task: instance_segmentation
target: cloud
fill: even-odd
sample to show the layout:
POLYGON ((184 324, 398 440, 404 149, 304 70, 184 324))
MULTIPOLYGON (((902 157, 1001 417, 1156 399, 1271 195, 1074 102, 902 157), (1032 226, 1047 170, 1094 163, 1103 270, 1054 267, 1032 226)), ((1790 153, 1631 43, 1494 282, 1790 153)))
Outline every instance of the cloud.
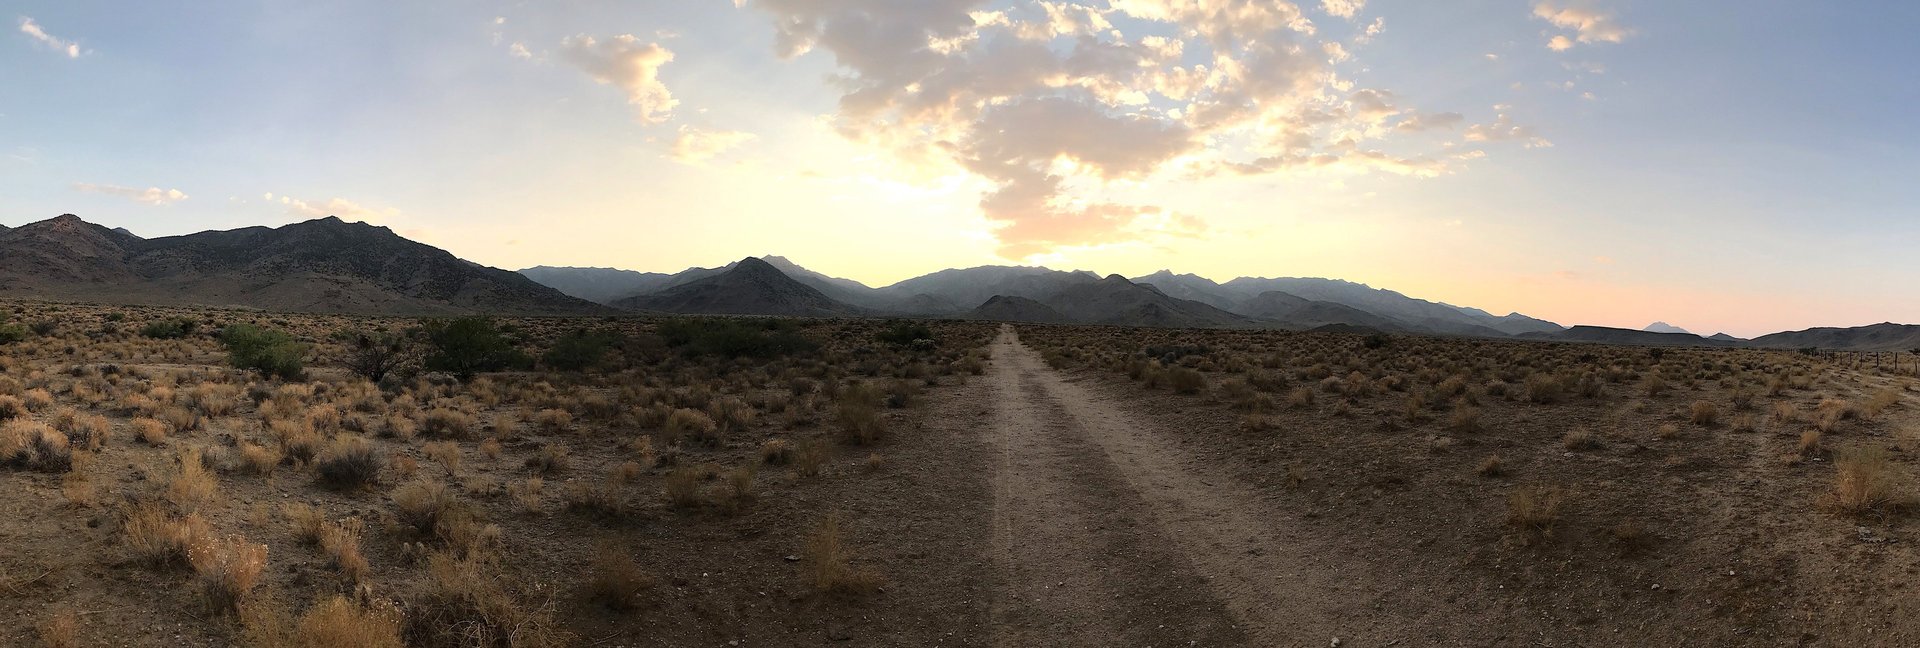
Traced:
POLYGON ((1517 141, 1522 142, 1529 148, 1544 148, 1553 146, 1551 142, 1537 135, 1536 130, 1529 126, 1517 125, 1507 113, 1499 113, 1494 122, 1483 124, 1476 124, 1469 127, 1464 134, 1465 141, 1472 142, 1517 141))
POLYGON ((188 195, 177 189, 163 189, 156 187, 141 189, 129 187, 88 183, 75 183, 72 188, 79 191, 123 197, 142 204, 157 206, 166 206, 189 199, 188 195))
POLYGON ((349 221, 362 221, 375 224, 388 221, 403 214, 400 210, 392 208, 377 208, 367 207, 346 199, 336 197, 318 202, 311 202, 283 195, 277 196, 268 192, 264 197, 271 202, 277 202, 286 207, 287 213, 296 217, 312 219, 333 216, 349 221))
POLYGON ((1331 15, 1352 20, 1365 6, 1367 0, 1322 0, 1321 5, 1324 12, 1331 15))
POLYGON ((628 103, 638 108, 637 119, 644 123, 658 123, 667 120, 678 103, 659 78, 659 68, 674 60, 674 53, 656 43, 644 43, 631 34, 623 34, 603 42, 585 34, 562 40, 561 53, 566 61, 584 71, 598 83, 619 87, 627 94, 628 103))
POLYGON ((723 130, 710 130, 687 126, 681 126, 671 145, 669 154, 672 159, 687 164, 699 164, 757 138, 753 133, 723 130))
POLYGON ((512 57, 523 59, 531 59, 532 55, 529 49, 522 42, 512 42, 509 47, 509 52, 512 57))
POLYGON ((1583 44, 1606 43, 1620 43, 1633 32, 1620 24, 1611 13, 1598 10, 1577 2, 1561 6, 1551 0, 1542 0, 1534 5, 1534 16, 1547 21, 1557 27, 1575 32, 1571 39, 1566 35, 1556 35, 1549 40, 1548 48, 1555 51, 1565 51, 1574 47, 1576 42, 1583 44))
POLYGON ((29 17, 20 17, 19 31, 45 46, 63 53, 70 58, 78 58, 81 54, 81 50, 77 42, 61 39, 48 33, 33 19, 29 17))
MULTIPOLYGON (((776 53, 786 58, 815 53, 830 57, 840 70, 831 82, 842 94, 831 124, 847 139, 889 152, 922 176, 970 175, 988 184, 979 206, 1008 258, 1025 258, 1067 247, 1103 245, 1194 233, 1205 228, 1199 217, 1121 198, 1132 189, 1150 181, 1202 182, 1211 178, 1299 171, 1439 175, 1464 158, 1431 141, 1464 119, 1455 113, 1422 113, 1384 88, 1358 88, 1334 70, 1353 48, 1380 33, 1385 22, 1375 19, 1349 41, 1323 37, 1297 3, 1281 0, 1019 0, 1009 3, 974 0, 735 0, 771 18, 776 53)), ((1325 13, 1349 19, 1365 6, 1360 0, 1322 0, 1325 13)))

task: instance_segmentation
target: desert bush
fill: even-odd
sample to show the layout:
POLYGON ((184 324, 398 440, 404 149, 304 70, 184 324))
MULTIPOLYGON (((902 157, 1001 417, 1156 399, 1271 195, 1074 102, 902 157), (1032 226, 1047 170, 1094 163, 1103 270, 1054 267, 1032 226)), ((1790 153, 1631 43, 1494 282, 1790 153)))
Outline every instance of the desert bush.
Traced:
POLYGON ((70 609, 61 609, 37 626, 35 632, 44 648, 80 648, 81 644, 78 638, 79 630, 78 614, 70 609))
POLYGON ((1892 461, 1887 451, 1877 447, 1861 447, 1839 453, 1835 456, 1836 481, 1833 489, 1824 500, 1833 509, 1847 514, 1885 513, 1911 505, 1913 498, 1907 478, 1892 461))
POLYGON ((218 613, 235 612, 255 586, 266 565, 267 545, 250 543, 240 536, 230 536, 225 538, 203 542, 189 548, 188 558, 200 587, 202 596, 208 610, 218 613))
POLYGON ((206 468, 202 452, 196 448, 190 448, 180 453, 178 460, 179 466, 178 471, 168 480, 165 493, 168 500, 181 510, 189 511, 196 510, 202 505, 212 502, 218 495, 218 485, 212 473, 206 468))
POLYGON ((461 439, 470 438, 477 426, 476 419, 470 414, 456 409, 437 407, 427 411, 422 418, 420 431, 430 437, 461 439))
POLYGON ((308 350, 306 345, 295 342, 292 337, 281 331, 266 329, 247 324, 232 324, 221 332, 221 340, 229 355, 229 363, 234 367, 288 380, 297 380, 304 374, 304 358, 308 350))
POLYGON ((422 454, 428 459, 440 463, 451 474, 458 474, 461 462, 461 453, 458 445, 451 441, 437 441, 424 444, 421 448, 422 454))
POLYGON ((1476 474, 1485 477, 1496 477, 1505 475, 1506 471, 1504 463, 1502 459, 1497 453, 1489 456, 1480 463, 1476 469, 1476 474))
POLYGON ((560 409, 543 409, 536 413, 533 419, 534 424, 542 432, 550 435, 564 433, 573 424, 573 417, 570 412, 560 409))
POLYGON ((755 416, 755 409, 745 401, 737 397, 727 396, 715 400, 709 404, 707 410, 714 422, 719 424, 724 430, 737 430, 751 424, 755 416))
POLYGON ((1289 409, 1302 409, 1313 406, 1315 399, 1315 394, 1311 389, 1304 387, 1296 387, 1289 392, 1282 405, 1289 409))
POLYGON ((121 531, 123 543, 138 561, 156 567, 188 564, 188 550, 211 540, 211 526, 197 514, 190 514, 182 518, 176 518, 161 505, 152 501, 134 504, 122 522, 121 531))
POLYGON ((419 355, 412 340, 404 335, 361 331, 346 334, 349 339, 342 362, 350 371, 377 384, 391 374, 406 378, 418 367, 419 355))
POLYGON ((851 555, 844 543, 839 515, 830 515, 809 534, 803 555, 809 569, 809 576, 815 588, 825 593, 864 594, 877 590, 884 581, 879 573, 870 567, 856 567, 851 564, 851 555))
POLYGON ((423 363, 428 370, 450 373, 463 381, 471 380, 477 373, 498 371, 527 365, 528 359, 489 318, 478 317, 465 317, 448 320, 431 320, 422 327, 430 347, 423 363))
POLYGON ((794 451, 791 443, 784 439, 770 439, 761 445, 760 456, 762 462, 769 465, 784 465, 791 462, 794 457, 794 451))
POLYGON ((1528 375, 1524 381, 1525 399, 1533 403, 1544 404, 1555 403, 1561 399, 1565 392, 1565 385, 1557 376, 1544 372, 1535 372, 1528 375))
POLYGON ((1168 377, 1169 385, 1175 393, 1184 394, 1196 394, 1205 390, 1207 386, 1207 380, 1203 375, 1194 370, 1179 366, 1175 366, 1168 371, 1168 377))
POLYGON ((565 470, 571 465, 570 452, 567 447, 559 444, 548 443, 542 445, 538 452, 526 459, 525 465, 541 474, 548 474, 565 470))
POLYGON ((17 323, 5 323, 0 325, 0 345, 6 345, 18 343, 27 340, 31 335, 30 330, 26 327, 17 323))
POLYGON ((816 437, 801 442, 797 445, 793 458, 794 473, 802 477, 814 477, 820 475, 831 454, 831 448, 824 438, 816 437))
POLYGON ((1564 435, 1562 439, 1562 445, 1566 450, 1573 451, 1597 449, 1602 445, 1599 439, 1592 431, 1585 428, 1575 428, 1564 435))
POLYGON ((1481 427, 1481 413, 1479 409, 1468 405, 1462 405, 1456 407, 1450 415, 1446 423, 1447 429, 1457 432, 1465 433, 1478 431, 1481 427))
POLYGON ((924 340, 930 343, 937 341, 933 332, 925 325, 921 323, 904 321, 895 323, 876 333, 874 337, 877 341, 896 346, 914 346, 916 342, 924 340))
POLYGON ((1534 484, 1515 487, 1508 495, 1506 523, 1514 531, 1516 542, 1522 546, 1530 546, 1551 538, 1554 527, 1561 518, 1561 513, 1566 497, 1566 491, 1560 487, 1534 484))
POLYGON ((1902 394, 1898 388, 1888 387, 1876 391, 1862 408, 1861 413, 1868 418, 1876 418, 1884 411, 1897 404, 1902 400, 1902 394))
POLYGON ((722 476, 725 487, 723 503, 728 510, 737 513, 743 509, 756 498, 754 483, 756 471, 753 465, 744 465, 728 471, 722 476))
POLYGON ((357 436, 344 436, 335 440, 314 462, 320 481, 326 486, 337 489, 363 488, 372 485, 386 463, 368 440, 357 436))
POLYGON ((26 419, 15 419, 0 424, 0 467, 11 467, 44 472, 67 472, 73 468, 73 453, 67 436, 39 422, 26 419))
POLYGON ((696 508, 705 502, 699 486, 709 472, 705 469, 693 467, 680 467, 670 472, 663 482, 664 494, 669 504, 675 508, 682 509, 696 508))
POLYGON ((726 318, 691 318, 670 320, 659 325, 657 332, 668 345, 690 356, 773 358, 814 352, 818 346, 799 333, 799 325, 792 320, 771 319, 757 320, 726 318))
POLYGON ((856 445, 868 445, 877 442, 886 435, 886 424, 882 414, 881 397, 868 383, 857 383, 846 388, 835 402, 835 417, 840 437, 844 442, 856 445))
POLYGON ((250 605, 243 609, 241 636, 249 648, 406 648, 401 636, 401 614, 389 604, 358 605, 336 595, 316 603, 297 619, 289 619, 283 609, 269 605, 250 605))
POLYGON ((141 335, 148 338, 157 339, 179 339, 189 336, 197 330, 199 321, 186 318, 168 318, 149 322, 141 328, 141 335))
POLYGON ((1694 425, 1709 426, 1714 424, 1718 421, 1719 411, 1715 403, 1703 400, 1692 402, 1689 411, 1689 419, 1694 425))
POLYGON ((395 506, 395 521, 418 536, 436 538, 456 550, 469 554, 487 548, 497 540, 498 529, 485 524, 476 509, 460 499, 443 484, 435 481, 415 480, 396 489, 389 495, 395 506))
POLYGON ((549 369, 574 372, 599 369, 605 366, 608 355, 620 338, 619 334, 613 331, 577 329, 556 338, 549 349, 541 356, 542 364, 549 369))
POLYGON ((590 567, 590 575, 583 588, 588 598, 614 610, 629 610, 641 607, 648 595, 657 585, 657 579, 647 573, 616 543, 604 543, 597 549, 590 567))
POLYGON ((423 587, 407 599, 404 636, 408 645, 417 648, 559 648, 573 643, 573 637, 560 628, 554 617, 550 601, 533 605, 516 597, 508 588, 508 575, 495 573, 490 563, 443 554, 429 556, 427 575, 423 587))

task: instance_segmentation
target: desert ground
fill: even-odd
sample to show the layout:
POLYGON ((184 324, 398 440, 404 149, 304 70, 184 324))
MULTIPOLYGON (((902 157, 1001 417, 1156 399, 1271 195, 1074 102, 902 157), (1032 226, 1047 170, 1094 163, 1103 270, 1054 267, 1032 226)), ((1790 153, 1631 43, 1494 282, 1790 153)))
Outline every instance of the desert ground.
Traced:
POLYGON ((431 321, 14 301, 0 310, 0 646, 1327 646, 1914 645, 1913 454, 1920 450, 1913 376, 1786 350, 1674 349, 1429 337, 849 319, 510 318, 431 321))

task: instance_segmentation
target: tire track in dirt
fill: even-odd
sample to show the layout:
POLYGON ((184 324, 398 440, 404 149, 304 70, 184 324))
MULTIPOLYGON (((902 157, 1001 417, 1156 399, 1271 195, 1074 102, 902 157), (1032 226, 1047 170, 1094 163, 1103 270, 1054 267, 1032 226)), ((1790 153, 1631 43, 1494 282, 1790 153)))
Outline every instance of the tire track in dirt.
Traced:
POLYGON ((1324 646, 1337 636, 1347 645, 1380 645, 1406 635, 1403 621, 1374 608, 1362 592, 1372 591, 1363 559, 1290 537, 1278 528, 1285 516, 1217 467, 1190 460, 1164 433, 1130 419, 1122 405, 1057 375, 1007 327, 993 345, 992 439, 995 445, 993 551, 998 569, 998 593, 990 611, 997 646, 1074 645, 1183 645, 1324 646))

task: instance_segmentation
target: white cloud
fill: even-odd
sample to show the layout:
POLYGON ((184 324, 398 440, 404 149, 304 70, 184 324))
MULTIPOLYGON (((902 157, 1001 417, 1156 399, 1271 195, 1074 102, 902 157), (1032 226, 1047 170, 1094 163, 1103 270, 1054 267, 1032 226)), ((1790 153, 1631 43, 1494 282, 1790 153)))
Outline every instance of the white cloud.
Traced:
POLYGON ((510 43, 509 50, 510 55, 522 59, 531 59, 532 55, 529 49, 521 42, 510 43))
POLYGON ((113 185, 86 183, 75 183, 72 188, 79 191, 123 197, 138 203, 156 206, 164 206, 187 200, 189 196, 177 189, 164 189, 154 187, 143 189, 113 185))
POLYGON ((638 109, 637 119, 644 123, 658 123, 668 119, 678 102, 659 78, 659 68, 674 60, 674 53, 656 43, 644 43, 630 33, 602 41, 583 34, 568 38, 561 43, 563 59, 587 73, 598 83, 616 86, 626 92, 629 103, 638 109))
POLYGON ((21 17, 19 27, 20 32, 47 47, 63 53, 70 58, 78 58, 81 54, 81 50, 77 42, 56 37, 48 33, 33 19, 29 17, 21 17))
POLYGON ((688 126, 682 126, 672 143, 669 154, 672 159, 686 164, 700 164, 756 138, 754 134, 745 132, 724 130, 711 130, 688 126))
POLYGON ((1352 19, 1365 8, 1366 0, 1321 0, 1322 8, 1327 14, 1348 19, 1352 19))
MULTIPOLYGON (((1151 180, 1199 182, 1218 176, 1290 172, 1439 175, 1462 159, 1434 140, 1465 119, 1456 113, 1424 113, 1382 88, 1363 88, 1336 73, 1336 65, 1385 28, 1377 17, 1348 41, 1325 38, 1294 1, 1273 0, 1019 0, 984 11, 984 0, 735 0, 771 16, 777 54, 790 58, 818 50, 840 68, 832 83, 843 92, 831 124, 845 137, 889 152, 921 177, 948 177, 960 170, 990 185, 980 205, 1007 257, 1024 259, 1065 247, 1111 244, 1196 231, 1204 227, 1195 216, 1118 199, 1118 195, 1151 180)), ((1326 14, 1351 19, 1365 7, 1359 0, 1321 0, 1326 14)))
POLYGON ((1571 39, 1566 35, 1557 35, 1549 40, 1548 47, 1555 51, 1565 51, 1574 47, 1576 42, 1582 44, 1607 43, 1620 43, 1633 32, 1620 24, 1612 13, 1593 8, 1577 0, 1571 0, 1570 4, 1561 5, 1551 0, 1541 0, 1535 4, 1533 13, 1536 18, 1544 19, 1556 27, 1575 32, 1571 39))
POLYGON ((1494 122, 1469 126, 1464 135, 1465 140, 1471 142, 1515 141, 1522 142, 1527 148, 1544 148, 1554 146, 1551 142, 1537 135, 1536 130, 1529 126, 1517 125, 1507 113, 1499 113, 1494 122))

